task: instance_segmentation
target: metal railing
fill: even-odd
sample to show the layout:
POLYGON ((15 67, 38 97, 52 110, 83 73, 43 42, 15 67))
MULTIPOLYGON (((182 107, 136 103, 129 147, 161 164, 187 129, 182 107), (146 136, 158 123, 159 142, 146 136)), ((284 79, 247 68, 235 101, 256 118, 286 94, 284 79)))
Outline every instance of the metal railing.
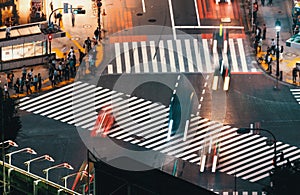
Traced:
MULTIPOLYGON (((28 192, 28 185, 31 184, 32 186, 31 190, 30 190, 33 195, 38 194, 38 189, 45 188, 45 190, 50 191, 50 188, 52 188, 51 192, 52 191, 56 193, 54 194, 65 194, 80 195, 80 193, 74 191, 58 184, 54 182, 47 180, 46 179, 39 176, 26 171, 15 166, 4 163, 5 169, 5 174, 8 174, 7 179, 6 184, 9 189, 14 189, 14 186, 19 186, 15 188, 18 188, 24 191, 28 192), (24 181, 23 187, 24 185, 24 190, 21 186, 22 186, 22 184, 16 185, 16 181, 21 181, 16 178, 13 177, 21 177, 25 178, 26 184, 24 181), (12 174, 12 172, 18 173, 16 174, 12 174)), ((0 161, 0 165, 3 166, 3 161, 0 161)))

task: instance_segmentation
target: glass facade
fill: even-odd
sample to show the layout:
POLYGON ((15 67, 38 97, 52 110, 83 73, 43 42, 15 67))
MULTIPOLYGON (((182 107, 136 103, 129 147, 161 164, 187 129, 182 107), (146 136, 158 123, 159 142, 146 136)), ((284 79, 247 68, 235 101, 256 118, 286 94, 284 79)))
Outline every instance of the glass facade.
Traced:
POLYGON ((6 61, 19 59, 36 56, 45 55, 47 51, 47 45, 46 41, 36 41, 36 42, 20 44, 21 45, 16 45, 4 47, 1 48, 2 56, 2 61, 6 61))

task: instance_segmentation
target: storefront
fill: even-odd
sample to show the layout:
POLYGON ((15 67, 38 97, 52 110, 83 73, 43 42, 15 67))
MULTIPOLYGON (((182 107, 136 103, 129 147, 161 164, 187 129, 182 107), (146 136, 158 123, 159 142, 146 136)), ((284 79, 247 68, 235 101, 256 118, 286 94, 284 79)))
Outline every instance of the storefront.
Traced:
POLYGON ((18 17, 16 9, 16 5, 14 4, 14 0, 1 0, 0 3, 0 18, 1 18, 0 22, 0 26, 3 26, 14 25, 18 23, 18 17))
POLYGON ((31 0, 30 18, 30 22, 37 22, 44 21, 46 20, 45 7, 43 1, 44 0, 31 0))

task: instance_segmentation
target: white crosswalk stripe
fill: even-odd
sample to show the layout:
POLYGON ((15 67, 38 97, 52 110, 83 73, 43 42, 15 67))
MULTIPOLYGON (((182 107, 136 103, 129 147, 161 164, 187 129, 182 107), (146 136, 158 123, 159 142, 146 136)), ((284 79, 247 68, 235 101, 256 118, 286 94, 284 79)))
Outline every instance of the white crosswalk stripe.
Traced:
POLYGON ((153 40, 137 42, 131 42, 113 43, 114 45, 115 59, 110 62, 104 73, 109 74, 134 73, 146 73, 169 72, 191 72, 212 73, 219 65, 219 60, 224 59, 231 67, 231 72, 253 72, 255 69, 251 63, 247 63, 247 57, 249 62, 250 57, 245 55, 243 41, 241 38, 235 39, 229 38, 227 51, 226 53, 222 52, 219 55, 218 52, 213 52, 210 45, 214 42, 208 39, 188 39, 166 40, 155 41, 153 40))
POLYGON ((262 192, 252 191, 251 192, 247 191, 236 191, 228 192, 222 191, 224 192, 215 192, 216 194, 223 195, 266 195, 266 192, 262 192))
MULTIPOLYGON (((89 130, 93 129, 97 116, 96 109, 109 107, 112 108, 112 112, 115 119, 115 123, 107 134, 109 137, 133 144, 179 158, 186 161, 199 165, 203 154, 206 158, 205 171, 211 171, 211 160, 213 155, 218 155, 217 171, 232 175, 252 182, 256 182, 269 176, 269 172, 273 167, 272 162, 274 154, 274 147, 266 144, 267 138, 252 133, 240 135, 236 133, 237 128, 226 125, 197 116, 191 115, 188 131, 185 141, 183 141, 183 133, 177 133, 168 140, 168 134, 169 107, 158 102, 154 102, 115 91, 81 82, 75 82, 75 83, 39 96, 34 98, 24 98, 20 100, 18 105, 19 109, 24 110, 89 130), (144 139, 136 139, 136 136, 144 139)), ((285 159, 292 161, 300 159, 300 148, 277 141, 277 150, 283 152, 285 159)), ((278 161, 278 166, 287 162, 278 161)), ((295 89, 290 91, 297 92, 295 89)))
POLYGON ((290 89, 291 92, 293 96, 298 103, 299 105, 300 103, 300 89, 298 88, 294 88, 296 89, 290 89))

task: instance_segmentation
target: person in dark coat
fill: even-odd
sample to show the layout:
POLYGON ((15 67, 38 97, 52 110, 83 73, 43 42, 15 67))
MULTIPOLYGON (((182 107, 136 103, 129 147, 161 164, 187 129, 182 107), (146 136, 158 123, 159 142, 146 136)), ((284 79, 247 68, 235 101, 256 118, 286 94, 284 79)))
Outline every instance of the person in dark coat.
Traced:
POLYGON ((298 72, 297 68, 295 66, 292 71, 293 83, 296 83, 297 72, 298 72))

